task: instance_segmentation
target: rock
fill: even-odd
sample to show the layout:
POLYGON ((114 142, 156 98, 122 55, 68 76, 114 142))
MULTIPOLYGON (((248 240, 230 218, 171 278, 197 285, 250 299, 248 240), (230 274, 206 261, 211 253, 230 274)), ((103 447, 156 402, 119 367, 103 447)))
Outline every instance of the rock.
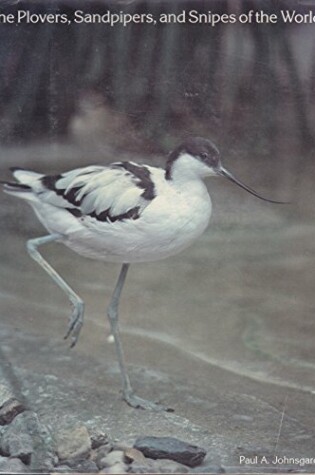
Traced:
POLYGON ((109 439, 107 434, 101 431, 98 431, 94 430, 93 432, 89 431, 90 434, 91 444, 92 449, 96 449, 104 445, 106 445, 109 443, 109 439))
POLYGON ((0 425, 10 424, 15 417, 20 413, 26 410, 25 405, 17 399, 13 393, 6 385, 0 384, 0 425))
POLYGON ((97 449, 91 452, 90 456, 91 460, 95 462, 99 468, 100 469, 102 468, 100 467, 102 459, 103 459, 111 452, 112 448, 112 447, 110 444, 99 447, 98 449, 97 449))
POLYGON ((109 453, 99 461, 98 467, 101 469, 114 466, 115 464, 119 464, 124 463, 125 457, 124 459, 124 454, 122 451, 114 450, 109 453))
POLYGON ((86 460, 80 461, 73 466, 74 471, 77 473, 98 473, 99 471, 98 467, 95 462, 92 462, 94 461, 87 459, 89 460, 86 460))
POLYGON ((156 465, 156 461, 152 460, 144 464, 136 462, 133 462, 129 467, 129 473, 142 474, 156 474, 160 473, 159 467, 156 465))
POLYGON ((102 473, 102 471, 98 473, 116 474, 123 474, 127 473, 128 467, 125 463, 118 463, 114 465, 105 469, 102 473))
POLYGON ((82 425, 79 426, 64 428, 59 431, 55 434, 55 437, 57 445, 56 449, 58 457, 60 461, 64 461, 70 459, 83 459, 87 457, 91 449, 91 442, 88 431, 86 427, 82 425))
POLYGON ((169 459, 183 464, 193 468, 201 464, 206 454, 204 449, 194 445, 191 445, 178 439, 170 437, 153 437, 143 437, 136 440, 134 447, 143 453, 147 457, 154 459, 169 459))
POLYGON ((7 430, 3 436, 1 442, 1 450, 4 455, 9 456, 20 459, 25 464, 29 465, 31 461, 31 457, 34 452, 33 442, 29 434, 23 432, 17 433, 13 430, 7 430))
POLYGON ((147 463, 146 460, 147 460, 143 454, 143 453, 138 450, 134 448, 128 447, 130 448, 126 448, 124 451, 125 458, 128 463, 135 462, 145 465, 147 463))
POLYGON ((54 467, 54 468, 53 472, 57 474, 60 473, 70 473, 75 470, 72 469, 72 468, 67 465, 61 465, 54 467))
POLYGON ((113 449, 114 450, 123 451, 123 453, 126 449, 130 448, 130 444, 126 443, 127 442, 116 441, 112 443, 113 449))
POLYGON ((3 425, 10 424, 17 415, 26 410, 26 407, 20 402, 16 399, 15 398, 11 398, 3 404, 3 405, 0 409, 0 425, 3 425))
POLYGON ((20 459, 16 458, 12 458, 0 457, 0 473, 26 473, 28 472, 28 468, 20 459))
POLYGON ((162 473, 188 473, 188 467, 184 465, 169 459, 160 459, 155 462, 161 474, 162 473))
POLYGON ((146 459, 146 463, 144 464, 137 462, 133 462, 129 467, 129 473, 144 474, 148 473, 150 474, 169 473, 167 474, 178 473, 188 473, 188 467, 168 459, 151 460, 153 459, 146 459))
POLYGON ((31 411, 26 410, 15 417, 11 424, 7 426, 1 441, 1 448, 3 452, 12 456, 17 457, 30 464, 30 468, 34 471, 40 470, 48 472, 52 470, 54 465, 57 461, 55 456, 53 439, 47 427, 40 423, 36 414, 31 411))

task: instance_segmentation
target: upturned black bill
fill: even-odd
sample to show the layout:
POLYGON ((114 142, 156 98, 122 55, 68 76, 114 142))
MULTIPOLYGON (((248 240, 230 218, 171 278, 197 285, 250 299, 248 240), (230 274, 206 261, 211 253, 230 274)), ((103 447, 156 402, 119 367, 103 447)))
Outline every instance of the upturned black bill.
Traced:
POLYGON ((232 175, 232 174, 222 167, 217 171, 218 175, 222 176, 233 182, 251 194, 262 200, 272 203, 281 204, 286 204, 289 202, 278 201, 265 198, 260 195, 254 190, 241 182, 232 175))

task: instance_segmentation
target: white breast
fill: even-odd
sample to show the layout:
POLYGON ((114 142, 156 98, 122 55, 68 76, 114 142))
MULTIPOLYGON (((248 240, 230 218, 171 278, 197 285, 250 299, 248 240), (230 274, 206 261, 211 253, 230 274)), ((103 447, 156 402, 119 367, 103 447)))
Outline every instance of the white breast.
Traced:
POLYGON ((200 181, 192 183, 190 187, 176 187, 170 182, 165 181, 162 169, 160 173, 155 171, 154 176, 157 196, 152 201, 143 211, 140 218, 135 220, 117 221, 113 223, 95 223, 93 227, 83 228, 68 235, 65 244, 84 256, 112 262, 143 262, 159 260, 176 254, 187 247, 202 234, 208 225, 211 214, 211 201, 205 185, 200 181))

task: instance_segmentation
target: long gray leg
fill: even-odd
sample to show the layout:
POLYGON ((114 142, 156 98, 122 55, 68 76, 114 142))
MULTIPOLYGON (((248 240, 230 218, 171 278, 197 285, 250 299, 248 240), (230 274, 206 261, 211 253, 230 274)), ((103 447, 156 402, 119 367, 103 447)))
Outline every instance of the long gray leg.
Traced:
POLYGON ((70 316, 68 328, 65 339, 71 335, 71 348, 75 345, 77 341, 83 324, 84 308, 84 303, 82 300, 63 279, 49 263, 42 257, 37 248, 42 245, 59 240, 61 236, 57 234, 53 234, 47 236, 31 239, 27 241, 27 249, 30 255, 48 274, 65 293, 68 297, 73 306, 73 311, 71 316, 70 316))
POLYGON ((114 338, 116 350, 122 382, 123 390, 123 398, 129 405, 135 408, 148 409, 157 411, 164 410, 169 412, 173 410, 150 401, 140 398, 134 394, 126 368, 124 354, 120 337, 118 317, 118 310, 121 293, 124 285, 129 267, 129 264, 124 263, 122 266, 117 283, 112 296, 107 312, 111 328, 111 332, 114 338))

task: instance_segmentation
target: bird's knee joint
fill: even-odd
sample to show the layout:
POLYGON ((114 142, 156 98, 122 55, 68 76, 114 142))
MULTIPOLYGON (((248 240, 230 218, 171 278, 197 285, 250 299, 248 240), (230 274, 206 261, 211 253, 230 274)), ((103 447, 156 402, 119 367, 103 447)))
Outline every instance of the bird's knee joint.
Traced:
POLYGON ((112 321, 118 320, 117 319, 117 308, 112 306, 110 306, 109 308, 108 306, 107 312, 108 318, 112 321))
POLYGON ((32 240, 28 240, 30 241, 27 241, 26 246, 27 250, 30 255, 34 255, 37 252, 36 247, 33 241, 32 240))
POLYGON ((78 312, 82 314, 84 311, 85 305, 83 300, 79 299, 75 299, 75 301, 73 298, 72 302, 74 306, 77 310, 78 312))

